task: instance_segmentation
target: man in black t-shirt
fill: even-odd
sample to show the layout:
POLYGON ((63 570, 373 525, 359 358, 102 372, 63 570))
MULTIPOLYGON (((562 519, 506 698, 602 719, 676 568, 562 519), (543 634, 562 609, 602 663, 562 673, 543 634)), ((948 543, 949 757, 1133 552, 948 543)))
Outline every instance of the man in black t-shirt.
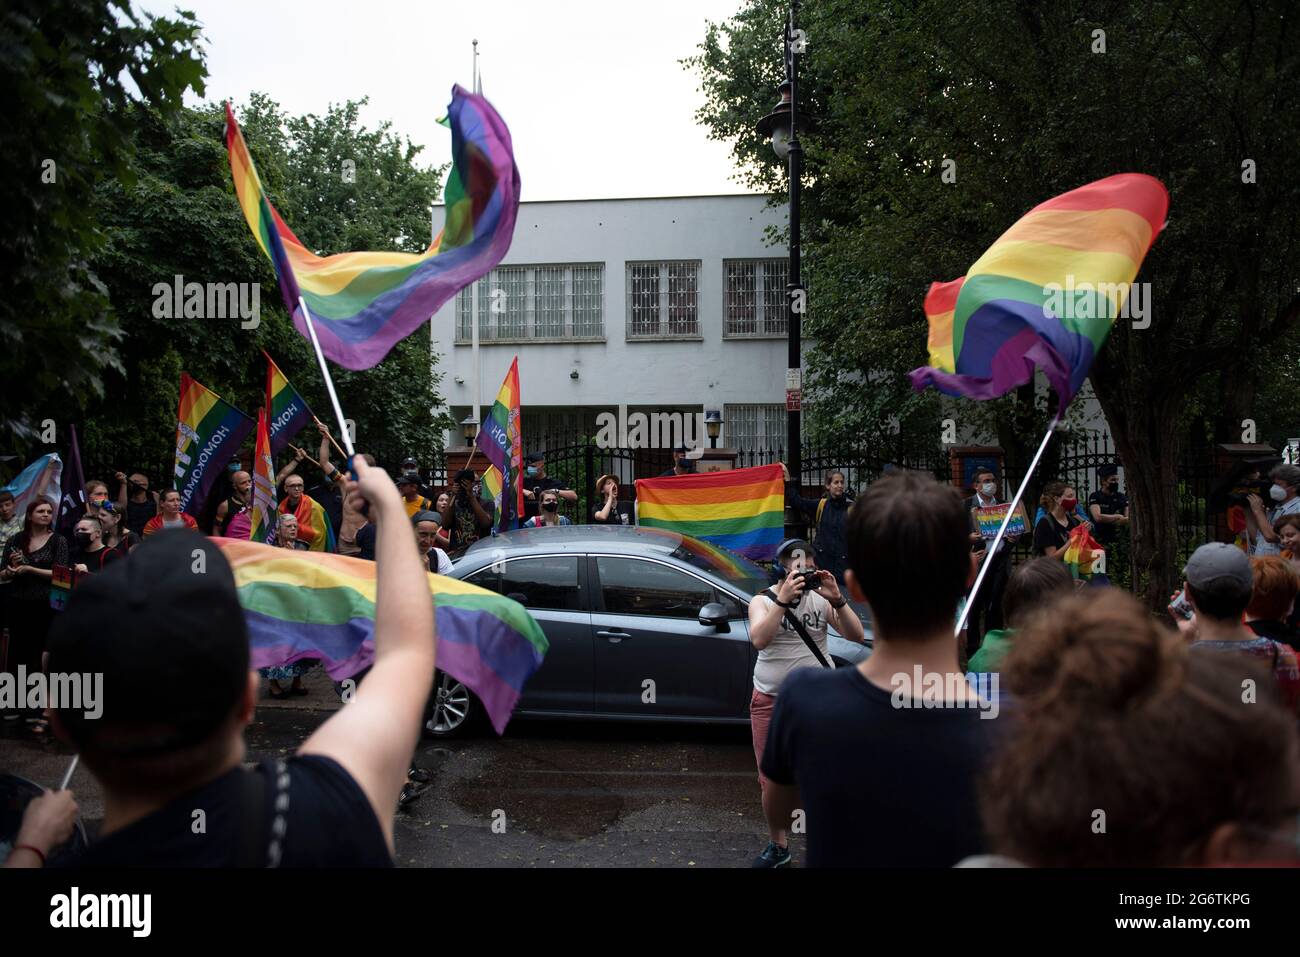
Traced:
POLYGON ((99 518, 87 515, 78 520, 73 532, 73 547, 70 553, 69 560, 74 570, 82 574, 91 574, 100 572, 120 556, 115 550, 105 547, 102 541, 102 525, 99 518))
POLYGON ((250 669, 249 637, 230 564, 212 540, 168 529, 147 539, 130 557, 77 586, 50 634, 49 672, 103 674, 104 695, 96 713, 65 707, 52 711, 54 732, 72 743, 105 792, 101 837, 74 864, 86 867, 271 866, 391 866, 393 816, 418 736, 434 670, 433 610, 426 579, 398 493, 386 474, 358 457, 352 462, 359 479, 347 483, 350 506, 368 504, 372 519, 385 529, 379 538, 373 663, 354 699, 311 734, 296 754, 243 771, 246 729, 258 699, 258 674, 250 669))
POLYGON ((576 491, 569 489, 561 482, 546 475, 545 455, 541 452, 532 452, 525 457, 526 466, 523 487, 525 514, 522 518, 534 517, 539 513, 538 496, 541 491, 552 489, 557 490, 561 499, 568 502, 576 502, 578 497, 576 491))
MULTIPOLYGON (((977 561, 969 549, 969 513, 957 491, 917 472, 894 472, 877 481, 856 503, 849 516, 847 585, 853 598, 870 605, 874 632, 874 653, 857 667, 833 670, 805 669, 790 674, 777 698, 760 770, 774 784, 765 792, 764 805, 770 829, 789 829, 801 812, 807 835, 809 867, 948 867, 983 849, 975 785, 989 758, 998 701, 979 697, 959 670, 954 629, 958 603, 975 576, 977 561)), ((782 856, 768 848, 754 866, 782 856)))
POLYGON ((119 483, 119 489, 117 503, 118 509, 125 514, 125 528, 138 536, 142 536, 144 525, 159 512, 158 493, 150 491, 148 477, 141 473, 133 473, 128 477, 125 473, 119 472, 114 476, 119 483))

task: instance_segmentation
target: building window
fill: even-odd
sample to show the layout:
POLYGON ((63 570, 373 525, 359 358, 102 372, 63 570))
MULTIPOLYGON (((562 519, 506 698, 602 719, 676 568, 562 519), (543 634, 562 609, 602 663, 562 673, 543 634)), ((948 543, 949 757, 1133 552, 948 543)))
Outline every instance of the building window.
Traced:
POLYGON ((789 264, 783 259, 763 260, 724 260, 725 294, 725 316, 724 335, 729 336, 784 336, 787 331, 787 301, 786 286, 789 264))
POLYGON ((700 263, 696 261, 664 261, 666 262, 627 263, 627 338, 666 337, 694 338, 699 336, 698 305, 698 282, 700 263))
POLYGON ((603 313, 603 263, 566 265, 500 266, 475 283, 476 307, 472 305, 471 290, 467 287, 457 295, 456 342, 465 343, 472 340, 472 314, 477 311, 480 341, 529 339, 547 341, 604 338, 603 313))
POLYGON ((724 410, 725 441, 728 446, 746 452, 772 451, 786 448, 787 414, 783 404, 727 404, 724 410))

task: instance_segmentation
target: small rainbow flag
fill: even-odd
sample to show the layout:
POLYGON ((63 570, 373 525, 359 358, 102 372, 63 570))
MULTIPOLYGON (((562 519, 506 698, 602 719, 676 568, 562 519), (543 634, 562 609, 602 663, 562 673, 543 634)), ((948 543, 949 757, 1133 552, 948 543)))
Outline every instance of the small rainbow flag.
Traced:
POLYGON ((1064 561, 1075 579, 1087 579, 1092 577, 1094 563, 1103 551, 1101 545, 1091 536, 1086 525, 1081 524, 1074 527, 1071 531, 1065 547, 1064 561))
POLYGON ((997 397, 1033 379, 1035 367, 1041 368, 1065 407, 1082 386, 1095 356, 1101 349, 1145 257, 1165 223, 1170 198, 1163 184, 1149 175, 1129 173, 1101 179, 1038 205, 1007 230, 959 280, 931 285, 924 306, 929 324, 929 364, 909 374, 917 392, 932 384, 943 393, 980 400, 997 397))
POLYGON ((636 480, 637 524, 654 528, 662 528, 695 537, 753 560, 769 560, 774 557, 783 532, 784 512, 784 488, 782 471, 778 464, 725 471, 636 480))
POLYGON ((310 408, 269 355, 263 350, 267 363, 266 392, 265 407, 268 412, 271 456, 277 455, 287 447, 290 439, 315 418, 310 408))
POLYGON ((263 406, 259 411, 253 470, 253 492, 250 528, 250 540, 258 542, 266 542, 276 523, 275 473, 272 456, 267 411, 263 406))
POLYGON ((254 421, 185 373, 182 373, 175 450, 173 487, 181 492, 181 509, 197 518, 213 483, 223 467, 237 452, 245 438, 255 425, 254 421))
MULTIPOLYGON (((356 674, 372 663, 377 567, 374 562, 340 555, 279 549, 259 543, 217 537, 216 541, 232 567, 250 635, 251 668, 274 667, 307 658, 320 658, 331 677, 338 681, 356 674)), ((502 734, 528 679, 541 665, 549 644, 539 625, 517 601, 448 577, 429 574, 428 581, 435 607, 436 667, 467 685, 483 704, 497 732, 502 734)))
POLYGON ((523 471, 520 423, 520 387, 518 369, 518 359, 516 355, 494 402, 492 409, 476 438, 476 444, 491 464, 484 474, 483 487, 497 503, 501 530, 511 527, 524 513, 522 482, 518 481, 523 471), (513 522, 502 507, 501 491, 507 486, 516 488, 516 501, 513 522))
POLYGON ((69 566, 53 564, 51 574, 50 603, 51 610, 64 611, 79 576, 75 570, 69 566))
POLYGON ((237 198, 256 241, 276 271, 281 294, 299 332, 309 338, 299 302, 300 296, 310 311, 325 356, 348 369, 368 369, 379 363, 397 342, 423 326, 436 311, 459 291, 490 271, 506 254, 512 239, 519 200, 520 183, 508 128, 486 99, 455 86, 448 113, 452 131, 452 165, 445 184, 445 221, 443 230, 424 253, 378 252, 347 252, 321 257, 309 250, 286 225, 267 198, 231 107, 227 102, 226 142, 237 198))

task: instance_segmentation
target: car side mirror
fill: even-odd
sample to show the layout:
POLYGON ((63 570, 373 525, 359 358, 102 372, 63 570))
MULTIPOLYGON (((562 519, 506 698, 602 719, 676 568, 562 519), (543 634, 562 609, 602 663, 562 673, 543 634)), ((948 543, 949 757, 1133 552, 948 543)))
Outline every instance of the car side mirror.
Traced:
POLYGON ((728 623, 728 615, 726 607, 722 604, 717 602, 710 602, 702 607, 699 613, 699 624, 714 627, 720 632, 726 633, 730 631, 728 623))

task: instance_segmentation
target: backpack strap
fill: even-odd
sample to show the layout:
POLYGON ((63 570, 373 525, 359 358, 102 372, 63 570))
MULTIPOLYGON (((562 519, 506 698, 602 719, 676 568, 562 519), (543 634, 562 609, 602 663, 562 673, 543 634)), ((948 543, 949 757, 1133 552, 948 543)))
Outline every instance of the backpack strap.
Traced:
MULTIPOLYGON (((829 668, 833 667, 823 654, 820 649, 799 620, 793 614, 792 609, 785 608, 783 617, 785 622, 798 634, 822 667, 829 668)), ((775 591, 769 587, 761 593, 768 598, 774 603, 778 603, 775 591)))

